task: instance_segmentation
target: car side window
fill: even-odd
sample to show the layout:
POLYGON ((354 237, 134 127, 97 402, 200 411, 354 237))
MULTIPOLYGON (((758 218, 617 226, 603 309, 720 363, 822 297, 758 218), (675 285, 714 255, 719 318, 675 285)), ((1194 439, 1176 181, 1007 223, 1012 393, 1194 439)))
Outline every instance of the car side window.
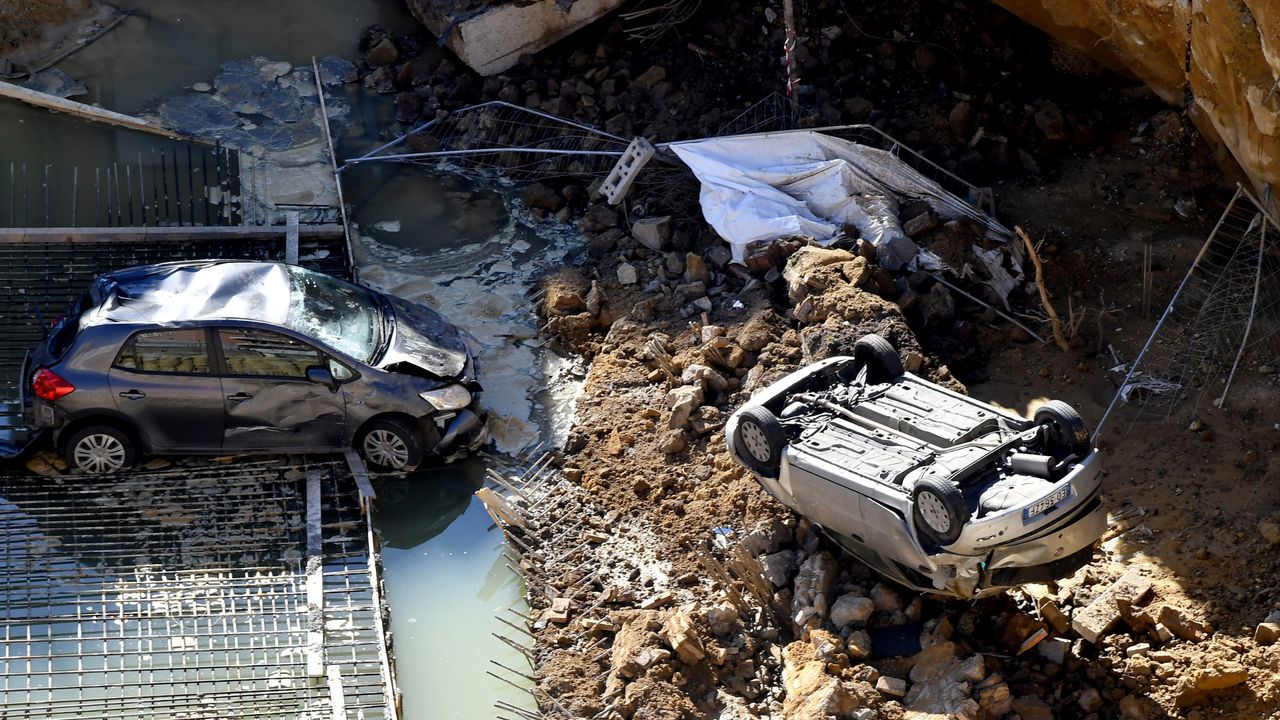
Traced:
POLYGON ((222 329, 217 332, 229 375, 279 377, 299 379, 305 379, 307 368, 326 364, 320 352, 314 347, 281 334, 258 329, 222 329))
POLYGON ((333 358, 329 358, 329 369, 335 380, 344 381, 351 379, 355 374, 350 368, 333 358))
POLYGON ((189 374, 210 374, 210 368, 208 350, 205 331, 199 328, 191 329, 145 331, 134 334, 123 344, 114 363, 115 367, 135 372, 189 374))

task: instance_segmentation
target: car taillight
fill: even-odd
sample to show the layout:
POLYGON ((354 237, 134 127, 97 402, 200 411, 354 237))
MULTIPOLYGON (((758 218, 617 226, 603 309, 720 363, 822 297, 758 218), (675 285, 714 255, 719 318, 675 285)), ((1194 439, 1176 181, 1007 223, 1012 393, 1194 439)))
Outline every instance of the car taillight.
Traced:
POLYGON ((47 368, 42 368, 34 376, 32 380, 33 393, 40 399, 51 402, 67 395, 76 390, 73 385, 47 368))

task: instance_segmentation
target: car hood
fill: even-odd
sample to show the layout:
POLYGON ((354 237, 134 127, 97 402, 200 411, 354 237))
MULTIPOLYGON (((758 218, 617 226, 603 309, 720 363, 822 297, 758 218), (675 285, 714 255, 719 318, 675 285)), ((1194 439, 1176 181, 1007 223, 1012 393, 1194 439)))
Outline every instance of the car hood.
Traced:
POLYGON ((392 296, 385 296, 389 302, 394 318, 394 329, 386 351, 375 366, 381 369, 412 373, 412 369, 403 367, 407 365, 441 379, 470 381, 470 355, 464 338, 459 329, 433 309, 392 296))

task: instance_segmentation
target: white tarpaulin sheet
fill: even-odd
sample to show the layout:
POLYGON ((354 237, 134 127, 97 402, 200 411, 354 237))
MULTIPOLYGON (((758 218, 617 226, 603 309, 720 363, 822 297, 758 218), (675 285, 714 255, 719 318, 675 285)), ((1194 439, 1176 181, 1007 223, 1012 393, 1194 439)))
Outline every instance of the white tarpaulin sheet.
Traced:
POLYGON ((910 263, 918 253, 915 243, 903 233, 897 215, 899 202, 910 199, 925 200, 940 218, 948 220, 967 217, 991 228, 994 221, 888 152, 809 130, 676 142, 669 146, 701 181, 701 206, 706 220, 730 244, 735 262, 744 262, 748 245, 796 236, 807 236, 824 245, 846 235, 845 226, 853 226, 861 237, 877 247, 879 263, 894 271, 910 263))

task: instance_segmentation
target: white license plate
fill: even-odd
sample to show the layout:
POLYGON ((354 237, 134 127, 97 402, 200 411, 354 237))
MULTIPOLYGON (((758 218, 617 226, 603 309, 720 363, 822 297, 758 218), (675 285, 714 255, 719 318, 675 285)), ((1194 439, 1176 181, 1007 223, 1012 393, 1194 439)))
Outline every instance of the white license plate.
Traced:
POLYGON ((1024 509, 1023 519, 1025 524, 1029 523, 1033 520, 1067 499, 1071 493, 1071 489, 1070 485, 1065 485, 1048 496, 1041 499, 1024 509))

